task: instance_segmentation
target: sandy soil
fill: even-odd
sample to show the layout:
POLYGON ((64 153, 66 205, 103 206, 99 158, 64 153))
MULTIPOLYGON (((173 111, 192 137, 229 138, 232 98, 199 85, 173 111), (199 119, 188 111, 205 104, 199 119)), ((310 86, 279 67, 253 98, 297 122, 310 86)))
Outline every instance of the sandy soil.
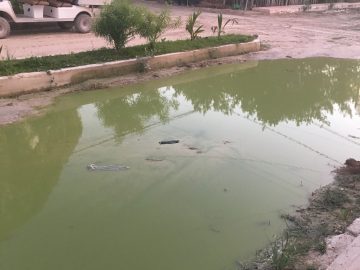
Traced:
MULTIPOLYGON (((258 58, 280 58, 288 55, 299 58, 313 56, 327 56, 349 58, 360 58, 360 11, 316 13, 309 13, 282 15, 268 15, 260 13, 228 10, 222 11, 230 17, 237 17, 241 24, 234 26, 229 26, 226 32, 254 34, 259 34, 263 42, 271 47, 269 51, 259 54, 258 58)), ((4 46, 2 57, 20 58, 69 53, 97 49, 108 45, 102 38, 96 37, 92 34, 80 34, 73 32, 61 31, 53 27, 39 28, 35 30, 15 30, 9 38, 0 42, 4 46)), ((205 35, 211 35, 210 27, 216 24, 218 10, 205 9, 200 18, 200 22, 206 30, 205 35)), ((173 16, 180 16, 184 22, 186 18, 194 8, 179 7, 175 6, 170 8, 173 16)), ((186 38, 187 34, 182 28, 169 31, 164 36, 168 39, 186 38)), ((152 2, 137 2, 148 6, 154 10, 160 10, 162 5, 152 2)), ((134 39, 129 45, 143 43, 142 39, 134 39)))

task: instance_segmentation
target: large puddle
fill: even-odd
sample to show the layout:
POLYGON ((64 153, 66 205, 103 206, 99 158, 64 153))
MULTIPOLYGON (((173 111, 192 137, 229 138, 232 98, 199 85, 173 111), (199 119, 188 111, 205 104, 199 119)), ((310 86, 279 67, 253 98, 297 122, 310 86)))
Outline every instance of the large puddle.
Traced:
POLYGON ((253 257, 256 251, 270 243, 285 226, 278 216, 282 213, 292 212, 300 205, 304 205, 313 190, 331 181, 331 171, 349 157, 359 158, 360 142, 359 92, 360 88, 360 62, 334 59, 309 59, 250 62, 239 65, 219 66, 191 72, 165 80, 160 80, 118 89, 84 92, 63 96, 44 116, 1 128, 0 133, 0 269, 15 270, 98 270, 139 269, 212 270, 236 269, 236 261, 253 257), (104 165, 112 164, 130 166, 129 170, 87 170, 87 164, 104 165), (160 145, 159 141, 164 139, 180 139, 180 144, 160 145))

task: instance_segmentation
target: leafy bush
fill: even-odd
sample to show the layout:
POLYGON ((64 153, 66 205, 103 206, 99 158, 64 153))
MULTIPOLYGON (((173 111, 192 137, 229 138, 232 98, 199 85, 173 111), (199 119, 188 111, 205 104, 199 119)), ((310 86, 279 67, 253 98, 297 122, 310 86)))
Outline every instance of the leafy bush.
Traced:
MULTIPOLYGON (((101 63, 111 61, 122 60, 145 56, 145 45, 139 45, 130 47, 123 48, 120 52, 109 48, 105 48, 84 52, 62 55, 38 57, 34 57, 23 59, 6 59, 0 62, 0 76, 5 76, 23 72, 27 72, 44 71, 90 64, 101 63)), ((192 41, 188 40, 166 41, 158 43, 155 55, 185 51, 236 43, 242 43, 252 41, 255 37, 240 35, 224 35, 221 40, 215 37, 201 38, 192 41)))
POLYGON ((204 32, 203 27, 203 25, 197 26, 196 27, 198 17, 200 16, 201 12, 202 11, 196 11, 198 12, 193 12, 193 14, 188 17, 186 25, 186 30, 190 35, 190 39, 193 40, 199 37, 200 32, 204 32))
POLYGON ((226 26, 230 23, 233 25, 234 24, 238 24, 238 20, 236 18, 232 18, 228 19, 223 25, 223 16, 221 12, 219 15, 218 13, 218 25, 216 26, 212 26, 211 29, 214 34, 217 32, 217 35, 219 39, 222 33, 223 35, 225 32, 224 30, 226 26))
POLYGON ((20 14, 23 13, 23 8, 22 3, 21 3, 17 0, 10 0, 12 6, 14 11, 16 14, 20 14))
POLYGON ((104 6, 101 12, 99 17, 95 20, 94 27, 94 31, 97 36, 104 37, 109 43, 113 44, 117 51, 124 47, 127 42, 134 38, 134 37, 138 32, 138 30, 143 20, 143 15, 147 12, 145 8, 140 7, 131 5, 127 0, 114 0, 108 5, 104 6))
POLYGON ((148 47, 151 52, 154 52, 156 43, 160 37, 167 29, 172 28, 176 28, 180 26, 181 22, 180 18, 176 19, 177 20, 172 20, 170 16, 169 10, 165 9, 158 15, 150 11, 146 11, 143 17, 143 19, 140 25, 138 31, 141 36, 147 39, 148 43, 148 47))

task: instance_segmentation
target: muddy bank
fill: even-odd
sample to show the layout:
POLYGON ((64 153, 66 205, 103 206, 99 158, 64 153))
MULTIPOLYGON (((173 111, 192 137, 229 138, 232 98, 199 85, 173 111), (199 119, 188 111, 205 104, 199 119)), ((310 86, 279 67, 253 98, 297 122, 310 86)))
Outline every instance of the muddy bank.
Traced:
POLYGON ((337 270, 337 269, 350 269, 352 263, 360 263, 360 259, 350 262, 339 256, 348 257, 356 251, 351 249, 351 245, 358 236, 360 240, 360 203, 360 164, 353 165, 347 165, 346 161, 344 166, 335 170, 334 181, 330 184, 319 189, 313 192, 306 207, 297 209, 295 214, 291 214, 284 213, 282 217, 286 223, 287 227, 282 236, 276 240, 266 249, 259 252, 257 259, 253 262, 242 265, 242 269, 284 269, 303 270, 316 269, 323 270, 328 269, 337 270), (341 268, 337 265, 342 264, 341 268), (345 256, 342 254, 346 252, 345 256))

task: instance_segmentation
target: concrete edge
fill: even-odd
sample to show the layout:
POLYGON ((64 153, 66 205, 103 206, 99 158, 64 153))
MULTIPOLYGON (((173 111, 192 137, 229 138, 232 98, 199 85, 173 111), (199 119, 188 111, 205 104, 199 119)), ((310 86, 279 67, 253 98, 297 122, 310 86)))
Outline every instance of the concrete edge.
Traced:
MULTIPOLYGON (((360 4, 359 2, 349 3, 343 2, 339 2, 337 3, 329 3, 315 4, 311 4, 306 8, 306 12, 321 12, 331 10, 337 10, 356 9, 360 8, 360 4)), ((286 6, 279 6, 261 7, 257 7, 253 8, 253 11, 265 14, 272 15, 283 14, 287 14, 300 13, 305 11, 304 9, 305 5, 290 5, 286 6)))
POLYGON ((136 59, 125 60, 67 68, 56 70, 51 70, 44 72, 40 72, 22 73, 9 76, 0 77, 0 97, 5 97, 14 96, 27 93, 38 92, 50 90, 56 88, 79 83, 96 78, 102 78, 123 75, 148 69, 155 70, 181 65, 188 63, 230 56, 259 51, 261 43, 259 37, 254 40, 246 43, 231 44, 208 48, 201 49, 190 51, 173 53, 149 57, 144 57, 136 59))

